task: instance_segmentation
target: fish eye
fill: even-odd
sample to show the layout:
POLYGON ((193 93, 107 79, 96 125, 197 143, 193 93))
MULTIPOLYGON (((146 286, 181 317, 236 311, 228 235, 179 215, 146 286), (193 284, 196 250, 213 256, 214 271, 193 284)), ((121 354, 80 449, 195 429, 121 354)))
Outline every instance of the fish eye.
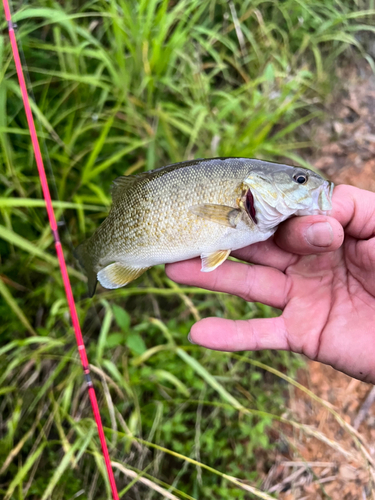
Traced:
POLYGON ((293 177, 294 181, 301 185, 306 183, 308 179, 308 177, 305 173, 299 172, 293 175, 293 177))

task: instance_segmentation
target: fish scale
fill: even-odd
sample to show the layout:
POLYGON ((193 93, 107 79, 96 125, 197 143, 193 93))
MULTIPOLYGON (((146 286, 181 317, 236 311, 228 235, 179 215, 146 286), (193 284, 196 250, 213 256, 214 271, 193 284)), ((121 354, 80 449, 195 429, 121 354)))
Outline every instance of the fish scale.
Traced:
POLYGON ((231 251, 269 238, 276 230, 279 223, 293 215, 325 213, 330 209, 331 185, 315 172, 298 167, 244 158, 215 158, 196 160, 171 165, 137 175, 120 177, 114 181, 112 192, 113 203, 108 217, 89 239, 77 247, 75 254, 88 275, 90 296, 95 292, 97 278, 105 288, 117 288, 125 285, 136 278, 153 265, 173 262, 202 256, 202 271, 212 271, 226 259, 231 251))

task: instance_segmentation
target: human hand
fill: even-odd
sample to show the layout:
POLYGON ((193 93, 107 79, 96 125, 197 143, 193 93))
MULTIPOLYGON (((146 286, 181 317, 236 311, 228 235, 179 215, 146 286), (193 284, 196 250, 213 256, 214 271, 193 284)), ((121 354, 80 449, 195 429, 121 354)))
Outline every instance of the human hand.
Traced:
POLYGON ((325 363, 352 376, 375 384, 375 193, 344 185, 334 188, 331 216, 308 216, 292 218, 282 223, 272 239, 246 247, 233 253, 234 257, 256 264, 251 265, 230 261, 225 262, 212 273, 201 273, 201 260, 197 259, 166 265, 167 276, 178 282, 236 295, 248 301, 256 301, 281 309, 283 314, 276 318, 244 320, 230 320, 219 318, 206 318, 194 324, 189 336, 192 342, 211 349, 227 351, 278 349, 302 353, 311 359, 325 363))

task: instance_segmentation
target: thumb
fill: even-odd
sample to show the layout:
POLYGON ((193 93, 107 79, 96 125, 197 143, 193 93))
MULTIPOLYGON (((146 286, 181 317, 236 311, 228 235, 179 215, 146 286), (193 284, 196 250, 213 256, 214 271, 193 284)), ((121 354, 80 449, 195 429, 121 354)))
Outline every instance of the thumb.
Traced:
POLYGON ((335 219, 327 216, 318 215, 316 216, 310 216, 296 217, 288 220, 281 224, 274 236, 274 240, 278 246, 287 251, 295 254, 304 255, 328 252, 336 250, 343 244, 344 232, 342 225, 335 219))

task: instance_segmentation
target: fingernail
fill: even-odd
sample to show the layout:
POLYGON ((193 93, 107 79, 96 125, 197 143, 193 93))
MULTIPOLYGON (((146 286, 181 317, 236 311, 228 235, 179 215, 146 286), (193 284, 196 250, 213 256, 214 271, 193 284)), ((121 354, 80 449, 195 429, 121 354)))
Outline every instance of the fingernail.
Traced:
POLYGON ((197 345, 192 339, 191 337, 191 333, 189 331, 188 338, 187 336, 188 341, 192 344, 197 345))
POLYGON ((307 229, 306 234, 306 239, 308 242, 310 244, 317 247, 327 247, 331 245, 333 241, 333 231, 331 225, 327 222, 320 222, 312 225, 307 229))

